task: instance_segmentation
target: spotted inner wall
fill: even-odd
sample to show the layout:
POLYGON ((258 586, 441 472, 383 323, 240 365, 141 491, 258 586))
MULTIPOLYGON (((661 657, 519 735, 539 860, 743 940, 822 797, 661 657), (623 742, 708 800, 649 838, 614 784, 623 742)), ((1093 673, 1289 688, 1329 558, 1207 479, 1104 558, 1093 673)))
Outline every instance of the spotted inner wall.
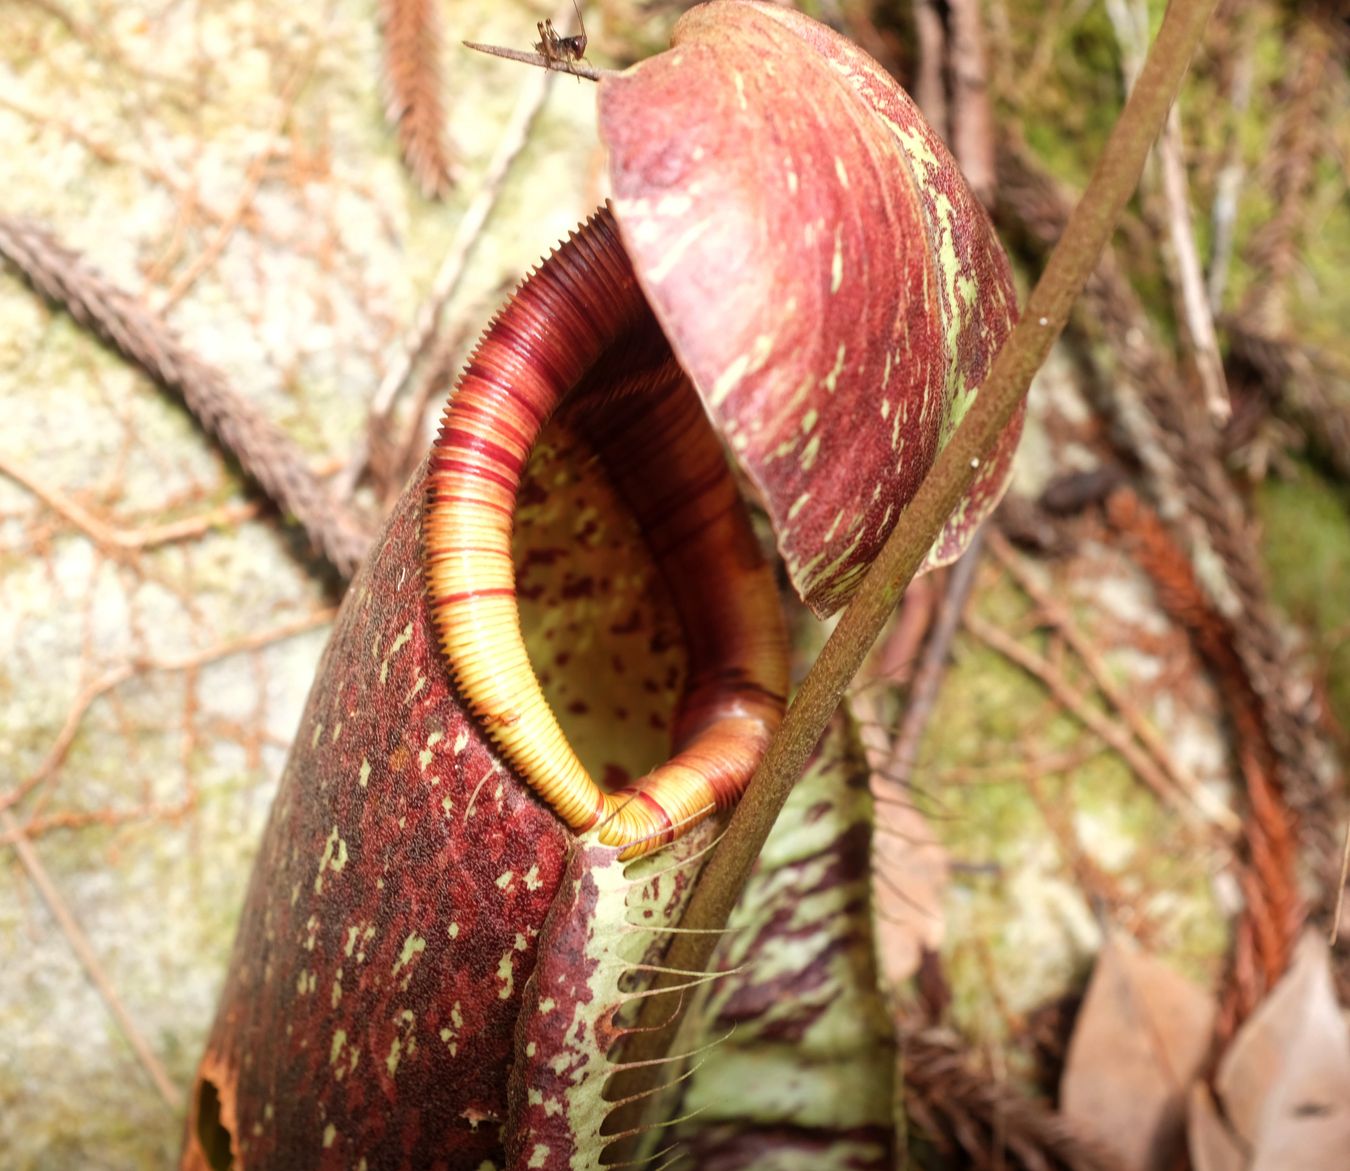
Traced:
POLYGON ((610 790, 669 758, 672 713, 687 674, 683 637, 665 586, 632 519, 588 447, 562 423, 550 423, 530 459, 521 490, 513 544, 522 630, 526 647, 544 692, 570 742, 595 782, 610 790))

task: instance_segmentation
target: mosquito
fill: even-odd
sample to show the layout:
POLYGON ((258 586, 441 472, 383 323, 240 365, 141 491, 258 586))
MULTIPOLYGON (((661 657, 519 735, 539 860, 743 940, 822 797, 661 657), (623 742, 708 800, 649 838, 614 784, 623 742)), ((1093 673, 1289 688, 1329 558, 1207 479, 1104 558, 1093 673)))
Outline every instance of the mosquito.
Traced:
POLYGON ((574 76, 595 81, 613 71, 592 67, 584 60, 589 41, 577 0, 572 0, 580 32, 572 36, 562 36, 555 30, 551 18, 537 22, 539 40, 533 47, 535 52, 529 53, 501 46, 487 45, 469 41, 463 42, 468 48, 507 59, 570 73, 574 76))
POLYGON ((578 35, 562 37, 555 30, 550 18, 537 23, 537 28, 540 38, 533 48, 548 62, 564 66, 571 72, 570 66, 584 60, 588 41, 577 0, 573 1, 580 31, 578 35))

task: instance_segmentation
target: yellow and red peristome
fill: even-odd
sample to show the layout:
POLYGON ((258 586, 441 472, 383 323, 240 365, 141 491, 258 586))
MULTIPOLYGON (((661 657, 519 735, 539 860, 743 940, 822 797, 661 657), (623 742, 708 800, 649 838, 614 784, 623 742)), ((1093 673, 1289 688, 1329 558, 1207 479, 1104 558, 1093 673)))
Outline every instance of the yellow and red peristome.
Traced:
POLYGON ((760 553, 715 435, 645 301, 607 210, 600 211, 525 282, 483 337, 450 400, 430 460, 424 542, 430 601, 443 651, 462 693, 511 766, 578 833, 598 826, 601 841, 635 856, 668 842, 673 832, 733 803, 748 781, 781 717, 787 690, 786 638, 775 583, 760 553), (631 510, 675 605, 689 656, 688 675, 675 719, 674 755, 633 784, 608 793, 591 779, 549 707, 521 636, 511 542, 522 473, 544 425, 565 403, 631 510))

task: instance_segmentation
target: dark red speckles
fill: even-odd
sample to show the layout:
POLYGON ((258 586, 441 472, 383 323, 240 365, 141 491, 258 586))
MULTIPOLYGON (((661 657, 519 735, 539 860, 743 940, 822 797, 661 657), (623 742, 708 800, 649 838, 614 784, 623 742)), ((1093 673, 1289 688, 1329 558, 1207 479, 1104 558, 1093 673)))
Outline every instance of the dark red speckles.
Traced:
MULTIPOLYGON (((518 565, 518 573, 524 576, 533 568, 552 566, 567 557, 567 551, 558 547, 531 547, 526 551, 525 555, 518 565)), ((534 490, 535 480, 527 480, 520 493, 523 504, 527 489, 534 490)))
POLYGON ((560 589, 560 597, 564 600, 588 599, 594 597, 597 591, 595 581, 588 577, 580 577, 569 575, 564 580, 560 589))
POLYGON ((887 1128, 876 1126, 843 1129, 788 1126, 764 1126, 748 1131, 734 1124, 707 1127, 683 1146, 692 1164, 702 1171, 735 1171, 774 1162, 797 1166, 826 1165, 841 1171, 888 1171, 894 1164, 893 1135, 887 1128), (840 1162, 839 1153, 844 1148, 851 1152, 846 1162, 840 1162))
POLYGON ((830 812, 830 805, 824 802, 820 802, 811 806, 804 814, 803 821, 807 824, 814 824, 830 812))
POLYGON ((662 655, 668 652, 674 644, 674 636, 669 632, 658 630, 653 636, 649 644, 652 655, 662 655))
POLYGON ((545 486, 537 481, 527 477, 522 482, 518 490, 518 506, 522 508, 537 507, 547 502, 549 495, 545 486))
POLYGON ((608 763, 604 768, 601 780, 602 785, 608 792, 614 792, 622 788, 629 783, 632 778, 627 770, 616 764, 608 763))
POLYGON ((633 610, 622 620, 611 625, 611 631, 617 635, 623 635, 633 633, 641 629, 643 622, 643 616, 639 611, 633 610))

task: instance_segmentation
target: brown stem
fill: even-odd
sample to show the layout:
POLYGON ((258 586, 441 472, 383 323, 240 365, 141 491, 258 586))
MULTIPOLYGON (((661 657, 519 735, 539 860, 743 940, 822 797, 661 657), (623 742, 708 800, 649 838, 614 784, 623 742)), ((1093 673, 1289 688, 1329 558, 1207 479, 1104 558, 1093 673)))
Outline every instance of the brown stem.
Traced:
MULTIPOLYGON (((674 971, 705 972, 718 938, 706 932, 725 926, 775 820, 872 641, 1017 406, 1064 324, 1137 183, 1150 147, 1159 132, 1216 0, 1174 0, 1095 172, 1028 303, 1025 314, 999 354, 973 406, 918 491, 805 680, 691 899, 681 926, 695 930, 675 935, 665 965, 674 971)), ((684 1004, 673 996, 650 996, 623 1057, 634 1063, 665 1053, 683 1014, 684 1004)), ((625 1097, 651 1087, 661 1075, 659 1066, 638 1066, 615 1081, 610 1096, 625 1097)), ((655 987, 668 987, 688 976, 659 976, 655 987)))

